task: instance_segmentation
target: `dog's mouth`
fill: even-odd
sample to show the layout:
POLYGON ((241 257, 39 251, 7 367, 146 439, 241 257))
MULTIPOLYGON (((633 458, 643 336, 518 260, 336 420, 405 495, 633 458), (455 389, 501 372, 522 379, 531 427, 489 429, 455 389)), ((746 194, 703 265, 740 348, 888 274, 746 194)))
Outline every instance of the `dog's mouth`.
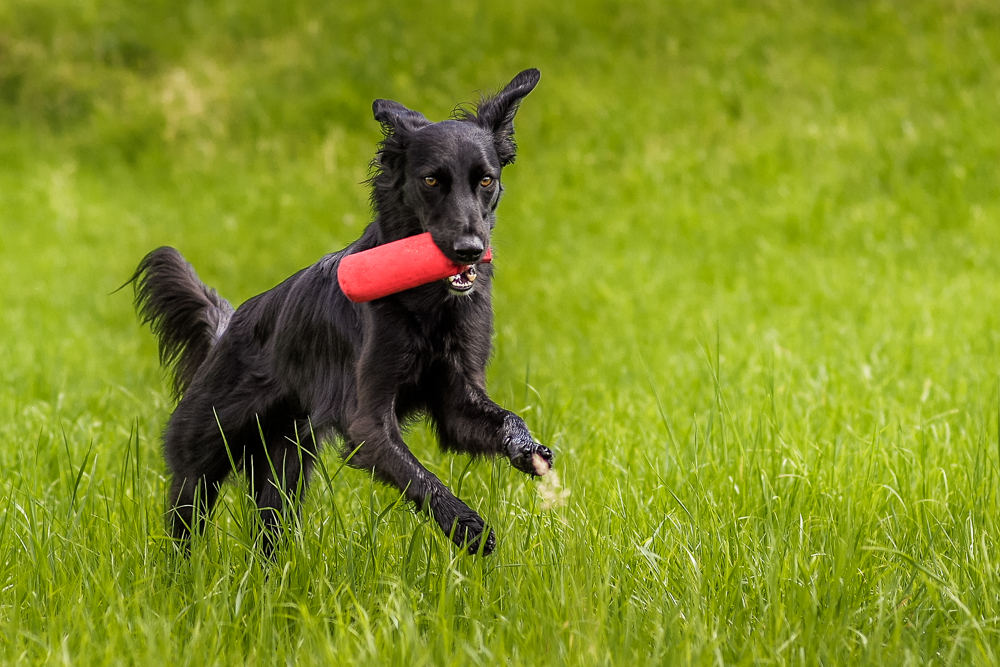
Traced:
POLYGON ((475 265, 471 265, 462 272, 447 278, 448 287, 452 292, 461 294, 469 292, 473 287, 477 277, 477 273, 475 265))

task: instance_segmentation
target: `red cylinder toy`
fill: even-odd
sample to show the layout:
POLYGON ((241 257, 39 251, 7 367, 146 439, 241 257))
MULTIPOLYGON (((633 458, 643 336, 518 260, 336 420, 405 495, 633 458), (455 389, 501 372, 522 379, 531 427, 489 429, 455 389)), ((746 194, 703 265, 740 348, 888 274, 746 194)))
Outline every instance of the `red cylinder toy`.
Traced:
MULTIPOLYGON (((338 271, 338 281, 342 291, 353 303, 366 302, 462 273, 470 266, 456 264, 446 257, 432 240, 431 234, 427 232, 375 247, 371 249, 349 255, 340 260, 338 271)), ((480 262, 491 262, 491 250, 487 249, 480 262)))

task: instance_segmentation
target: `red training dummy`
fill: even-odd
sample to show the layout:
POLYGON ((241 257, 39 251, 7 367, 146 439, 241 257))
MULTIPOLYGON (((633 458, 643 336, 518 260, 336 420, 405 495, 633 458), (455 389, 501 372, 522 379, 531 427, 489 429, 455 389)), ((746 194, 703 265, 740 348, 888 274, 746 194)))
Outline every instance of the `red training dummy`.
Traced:
MULTIPOLYGON (((474 266, 455 264, 445 256, 432 240, 431 234, 427 232, 346 256, 340 261, 338 269, 338 282, 344 294, 353 302, 359 303, 373 300, 441 279, 449 278, 453 290, 461 292, 471 290, 476 275, 474 266)), ((492 256, 488 248, 480 262, 491 262, 492 256)))

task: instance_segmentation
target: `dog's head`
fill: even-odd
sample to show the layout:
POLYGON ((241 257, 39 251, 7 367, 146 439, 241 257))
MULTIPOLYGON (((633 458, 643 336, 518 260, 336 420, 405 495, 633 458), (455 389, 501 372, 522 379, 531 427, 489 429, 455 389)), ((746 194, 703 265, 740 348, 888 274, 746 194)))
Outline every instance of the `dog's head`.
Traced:
MULTIPOLYGON (((502 193, 501 172, 516 156, 513 121, 520 102, 536 85, 540 77, 539 70, 529 69, 520 73, 496 95, 481 100, 474 111, 459 111, 453 119, 432 123, 421 114, 390 100, 376 100, 373 105, 375 119, 382 124, 385 137, 375 161, 374 196, 380 214, 384 219, 389 212, 381 209, 390 202, 405 209, 402 217, 419 222, 420 228, 384 230, 389 237, 429 231, 435 243, 448 258, 459 264, 476 264, 489 246, 491 231, 495 223, 495 211, 502 193)), ((403 221, 382 219, 382 224, 391 225, 403 221)))

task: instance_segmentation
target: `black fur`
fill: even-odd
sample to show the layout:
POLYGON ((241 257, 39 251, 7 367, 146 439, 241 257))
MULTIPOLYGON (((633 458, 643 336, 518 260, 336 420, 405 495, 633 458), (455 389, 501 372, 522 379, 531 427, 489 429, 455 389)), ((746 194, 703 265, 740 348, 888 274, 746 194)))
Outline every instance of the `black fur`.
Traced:
POLYGON ((384 132, 370 181, 375 218, 357 241, 250 300, 236 310, 198 279, 192 267, 171 247, 158 248, 142 260, 133 279, 137 311, 159 339, 161 361, 174 371, 174 388, 180 399, 164 433, 165 458, 172 477, 169 519, 172 536, 185 541, 213 507, 220 485, 236 464, 245 470, 264 523, 264 547, 269 550, 282 517, 296 516, 288 502, 306 484, 320 441, 339 437, 351 466, 368 470, 403 493, 419 507, 427 507, 443 531, 471 552, 490 553, 496 545, 492 530, 484 536, 484 520, 420 464, 402 440, 400 423, 422 414, 432 420, 444 449, 476 455, 506 455, 517 469, 534 475, 533 454, 551 464, 552 452, 534 441, 521 418, 495 404, 486 394, 485 375, 492 337, 491 264, 480 264, 472 292, 457 294, 442 280, 365 304, 351 304, 338 287, 337 270, 343 256, 426 231, 445 254, 460 264, 478 263, 489 244, 501 191, 501 169, 514 160, 513 119, 521 99, 533 89, 540 76, 534 68, 521 73, 497 95, 480 101, 475 111, 460 111, 453 119, 435 123, 393 101, 376 100, 372 109, 384 132))

